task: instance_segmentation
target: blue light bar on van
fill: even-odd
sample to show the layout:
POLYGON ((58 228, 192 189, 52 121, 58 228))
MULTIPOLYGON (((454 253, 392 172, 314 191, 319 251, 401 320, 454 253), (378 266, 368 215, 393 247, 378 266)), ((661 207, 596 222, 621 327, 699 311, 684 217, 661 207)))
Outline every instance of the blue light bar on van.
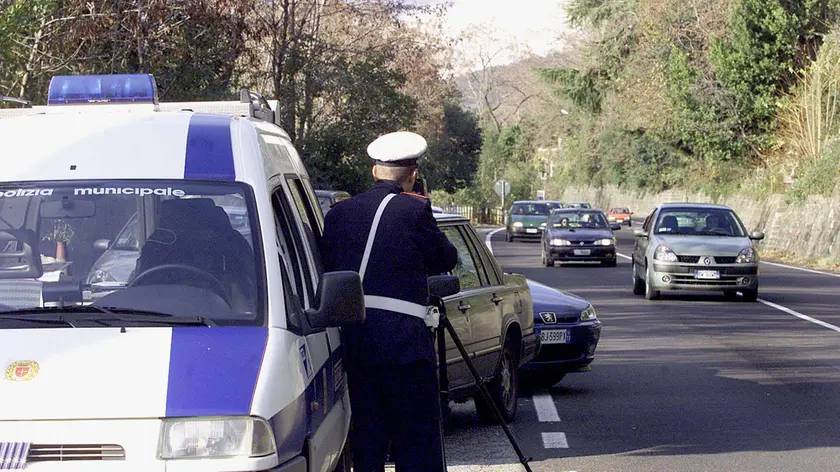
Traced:
POLYGON ((158 104, 157 90, 154 78, 151 74, 128 74, 126 75, 97 75, 57 76, 53 77, 50 84, 48 96, 48 105, 63 105, 109 103, 135 104, 145 103, 158 104))

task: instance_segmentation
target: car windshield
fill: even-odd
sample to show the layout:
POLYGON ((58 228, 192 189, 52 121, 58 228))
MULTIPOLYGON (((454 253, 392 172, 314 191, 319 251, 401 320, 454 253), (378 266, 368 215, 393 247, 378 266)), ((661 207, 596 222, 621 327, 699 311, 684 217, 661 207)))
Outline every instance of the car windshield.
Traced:
POLYGON ((590 207, 587 203, 575 202, 571 202, 566 205, 566 208, 579 209, 585 209, 590 207))
POLYGON ((216 304, 204 316, 213 319, 215 324, 262 324, 264 317, 262 306, 263 282, 258 238, 251 230, 254 226, 253 199, 244 185, 231 183, 140 181, 78 182, 50 182, 0 186, 0 312, 39 310, 54 306, 54 293, 63 293, 62 306, 90 306, 151 312, 175 316, 184 315, 184 305, 216 304))
POLYGON ((560 211, 552 214, 548 224, 553 228, 562 229, 575 229, 579 228, 598 229, 605 229, 609 228, 606 220, 600 211, 560 211))
POLYGON ((549 213, 547 204, 543 203, 517 203, 512 206, 511 214, 517 216, 545 216, 549 213))
POLYGON ((613 208, 611 211, 611 213, 616 214, 628 214, 629 212, 629 210, 625 208, 613 208))
POLYGON ((694 209, 690 208, 664 209, 659 215, 655 229, 655 234, 694 235, 737 237, 743 237, 747 234, 742 224, 733 211, 727 209, 707 208, 694 209))

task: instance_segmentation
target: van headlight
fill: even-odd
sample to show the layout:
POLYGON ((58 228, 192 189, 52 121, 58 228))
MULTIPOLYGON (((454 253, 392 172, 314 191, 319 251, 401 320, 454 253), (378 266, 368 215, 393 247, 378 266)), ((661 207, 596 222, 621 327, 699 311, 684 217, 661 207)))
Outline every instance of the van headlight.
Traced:
POLYGON ((263 457, 276 453, 276 443, 272 432, 267 422, 261 418, 249 417, 218 417, 216 418, 194 418, 164 419, 161 430, 158 453, 160 459, 216 458, 247 457, 263 457))
POLYGON ((596 245, 603 246, 609 246, 614 245, 615 241, 614 239, 606 238, 605 239, 601 239, 597 241, 596 240, 596 245))
POLYGON ((512 225, 513 227, 518 228, 523 227, 523 222, 519 221, 512 223, 512 225))
POLYGON ((744 248, 739 254, 736 259, 736 263, 753 263, 757 262, 758 258, 757 254, 753 248, 744 248))
POLYGON ((554 246, 570 246, 571 242, 567 240, 563 239, 556 238, 551 240, 551 245, 554 246))
POLYGON ((596 312, 593 306, 589 305, 581 314, 581 320, 582 322, 589 321, 593 321, 597 320, 597 317, 596 312))

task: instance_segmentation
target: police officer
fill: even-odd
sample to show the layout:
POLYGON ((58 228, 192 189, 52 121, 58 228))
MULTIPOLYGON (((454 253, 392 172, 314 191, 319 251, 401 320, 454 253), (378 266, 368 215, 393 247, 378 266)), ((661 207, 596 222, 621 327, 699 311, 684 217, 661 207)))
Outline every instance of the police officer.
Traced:
POLYGON ((442 472, 444 468, 440 415, 439 391, 433 335, 428 317, 428 276, 451 271, 457 263, 457 251, 436 225, 429 199, 411 192, 418 175, 418 160, 428 147, 422 136, 409 132, 396 132, 382 136, 371 143, 366 151, 374 159, 373 176, 376 182, 370 190, 338 204, 327 214, 323 240, 325 268, 329 271, 350 270, 359 272, 362 277, 367 311, 366 321, 362 325, 342 329, 342 336, 353 416, 352 443, 355 472, 383 472, 389 439, 394 445, 394 460, 397 472, 442 472))

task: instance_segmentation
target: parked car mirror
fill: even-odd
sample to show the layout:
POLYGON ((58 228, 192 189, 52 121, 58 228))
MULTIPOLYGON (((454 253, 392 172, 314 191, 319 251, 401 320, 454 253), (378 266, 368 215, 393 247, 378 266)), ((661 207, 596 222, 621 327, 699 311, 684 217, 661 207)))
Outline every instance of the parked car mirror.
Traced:
POLYGON ((645 239, 649 237, 648 233, 643 230, 637 230, 634 232, 634 236, 638 238, 645 238, 645 239))
POLYGON ((460 293, 460 281, 458 277, 453 275, 439 275, 435 276, 429 277, 428 281, 429 291, 431 295, 442 298, 460 293))
POLYGON ((765 238, 765 234, 761 231, 755 231, 750 234, 750 239, 755 240, 762 240, 765 238))
POLYGON ((101 240, 96 240, 94 243, 94 249, 100 251, 106 251, 109 249, 111 241, 106 239, 99 239, 101 240))
POLYGON ((310 326, 316 328, 337 327, 362 324, 366 317, 364 297, 361 279, 358 273, 350 271, 338 271, 323 274, 316 298, 320 301, 317 309, 307 309, 306 313, 310 326))
POLYGON ((620 230, 622 229, 621 224, 617 223, 613 223, 610 225, 612 230, 620 230))

